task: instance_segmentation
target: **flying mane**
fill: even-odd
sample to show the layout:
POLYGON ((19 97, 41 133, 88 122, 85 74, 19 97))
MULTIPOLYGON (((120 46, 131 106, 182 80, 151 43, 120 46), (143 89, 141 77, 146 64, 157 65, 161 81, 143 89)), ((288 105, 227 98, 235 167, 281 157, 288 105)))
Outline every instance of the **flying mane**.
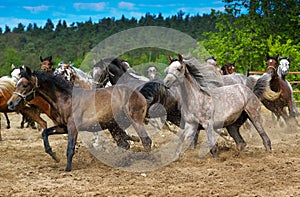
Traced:
POLYGON ((183 56, 183 61, 186 65, 186 67, 188 71, 196 82, 200 89, 204 91, 209 94, 210 90, 214 88, 223 86, 223 81, 222 83, 221 75, 218 73, 208 68, 210 68, 206 63, 202 62, 201 62, 197 59, 193 57, 187 56, 183 56))
MULTIPOLYGON (((34 71, 32 74, 32 75, 37 77, 38 81, 43 83, 46 82, 49 87, 49 91, 54 91, 55 89, 56 88, 60 90, 65 93, 71 93, 72 91, 72 86, 70 86, 70 84, 60 76, 57 76, 49 74, 43 71, 34 71)), ((23 77, 24 77, 28 80, 30 80, 30 76, 28 74, 25 70, 21 70, 20 76, 23 77)))

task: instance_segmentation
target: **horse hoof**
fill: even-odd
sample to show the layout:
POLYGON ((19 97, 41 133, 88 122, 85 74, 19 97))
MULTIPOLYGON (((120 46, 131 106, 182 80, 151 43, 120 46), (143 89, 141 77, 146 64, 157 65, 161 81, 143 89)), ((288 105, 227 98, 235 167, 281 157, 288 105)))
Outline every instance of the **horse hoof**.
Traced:
POLYGON ((10 128, 9 124, 6 128, 6 129, 10 129, 10 128))
POLYGON ((139 142, 140 140, 140 138, 136 136, 132 135, 131 137, 131 141, 135 142, 139 142))
POLYGON ((210 150, 210 152, 214 158, 215 157, 217 156, 217 146, 212 147, 210 150))
POLYGON ((241 151, 245 149, 246 145, 246 143, 240 143, 242 144, 237 144, 237 147, 238 151, 241 151))
POLYGON ((128 150, 130 148, 130 144, 126 141, 118 141, 117 144, 117 146, 122 148, 126 150, 128 150))
POLYGON ((56 155, 56 153, 53 153, 52 158, 56 161, 54 162, 59 163, 60 161, 60 160, 56 155))

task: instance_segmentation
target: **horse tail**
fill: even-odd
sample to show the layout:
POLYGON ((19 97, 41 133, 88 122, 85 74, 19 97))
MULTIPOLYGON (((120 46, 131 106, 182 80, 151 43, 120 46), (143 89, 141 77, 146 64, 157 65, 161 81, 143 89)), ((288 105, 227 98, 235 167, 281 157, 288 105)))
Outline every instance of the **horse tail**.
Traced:
POLYGON ((270 86, 270 82, 272 78, 270 74, 266 73, 261 77, 259 78, 253 88, 253 91, 256 96, 261 99, 263 98, 270 101, 274 101, 274 100, 278 99, 281 93, 279 90, 279 92, 275 92, 271 90, 270 86))

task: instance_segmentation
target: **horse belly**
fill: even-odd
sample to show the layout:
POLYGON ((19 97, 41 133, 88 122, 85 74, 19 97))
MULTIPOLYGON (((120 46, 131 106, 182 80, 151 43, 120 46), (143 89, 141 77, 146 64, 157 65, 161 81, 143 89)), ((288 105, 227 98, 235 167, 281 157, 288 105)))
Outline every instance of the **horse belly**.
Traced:
POLYGON ((234 88, 233 87, 232 91, 228 91, 228 89, 220 89, 220 91, 214 94, 213 97, 215 110, 214 117, 214 122, 216 127, 223 127, 231 124, 235 122, 240 116, 241 115, 245 105, 244 96, 238 91, 234 88))

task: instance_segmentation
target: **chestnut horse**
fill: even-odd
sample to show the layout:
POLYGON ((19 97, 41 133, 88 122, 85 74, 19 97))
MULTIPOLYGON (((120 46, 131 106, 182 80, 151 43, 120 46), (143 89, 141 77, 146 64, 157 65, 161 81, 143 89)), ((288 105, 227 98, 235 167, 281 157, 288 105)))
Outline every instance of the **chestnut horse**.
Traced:
POLYGON ((127 140, 134 140, 123 131, 128 128, 131 124, 139 136, 145 149, 150 151, 152 142, 147 133, 143 124, 146 114, 147 106, 145 98, 137 91, 133 91, 127 87, 123 86, 117 86, 105 88, 101 88, 94 90, 87 90, 70 86, 64 79, 58 76, 50 75, 40 71, 31 73, 33 72, 27 66, 25 70, 21 68, 21 77, 17 84, 16 90, 8 102, 9 109, 16 109, 23 101, 22 97, 34 99, 36 94, 40 95, 44 99, 51 104, 52 112, 56 113, 56 120, 58 125, 44 130, 42 136, 43 136, 45 151, 57 161, 59 161, 55 154, 51 148, 48 139, 48 135, 59 134, 63 134, 68 133, 67 158, 67 164, 66 171, 71 171, 72 165, 72 159, 75 151, 75 147, 79 130, 85 130, 90 131, 91 127, 98 123, 102 129, 108 129, 119 145, 128 150, 130 146, 127 140), (90 104, 94 101, 94 105, 90 104))

